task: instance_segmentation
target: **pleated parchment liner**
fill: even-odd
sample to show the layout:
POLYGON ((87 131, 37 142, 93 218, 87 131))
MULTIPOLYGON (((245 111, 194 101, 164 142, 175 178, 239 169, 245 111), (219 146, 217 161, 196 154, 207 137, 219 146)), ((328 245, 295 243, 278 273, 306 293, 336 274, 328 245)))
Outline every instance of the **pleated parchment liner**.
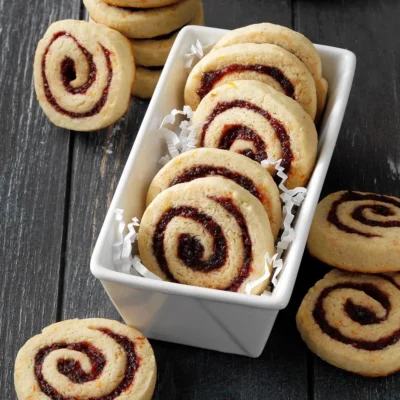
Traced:
MULTIPOLYGON (((269 266, 272 266, 272 277, 270 287, 261 295, 271 295, 273 290, 279 283, 279 278, 284 266, 283 254, 294 240, 296 236, 293 224, 296 212, 304 200, 307 192, 307 188, 299 187, 290 190, 285 187, 285 183, 288 177, 281 166, 281 160, 275 160, 270 157, 260 163, 265 168, 273 164, 280 179, 279 188, 282 192, 280 196, 283 203, 282 213, 283 217, 282 229, 276 245, 276 253, 272 255, 266 253, 264 257, 265 269, 264 275, 258 279, 247 284, 246 293, 251 294, 251 290, 263 281, 270 278, 269 266)), ((134 217, 130 223, 124 222, 124 209, 115 209, 115 240, 112 245, 113 263, 116 271, 149 279, 161 280, 161 278, 152 273, 142 264, 138 254, 136 243, 138 234, 137 229, 140 225, 138 218, 134 217)), ((165 138, 168 153, 159 160, 160 167, 164 166, 170 160, 185 152, 197 148, 196 131, 200 126, 190 124, 194 113, 189 106, 184 106, 183 110, 173 110, 163 120, 159 129, 159 134, 165 138), (186 118, 177 125, 177 116, 182 116, 186 118)), ((186 68, 191 68, 195 62, 209 52, 213 44, 203 46, 197 39, 196 44, 191 46, 190 53, 186 54, 186 68)))

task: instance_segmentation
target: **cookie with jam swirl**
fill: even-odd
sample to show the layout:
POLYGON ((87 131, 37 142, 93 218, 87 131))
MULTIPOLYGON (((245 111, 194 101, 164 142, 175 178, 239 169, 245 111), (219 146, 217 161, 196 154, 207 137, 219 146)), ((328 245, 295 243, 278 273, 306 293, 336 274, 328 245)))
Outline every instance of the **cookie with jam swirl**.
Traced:
POLYGON ((43 329, 42 333, 28 340, 18 353, 15 364, 14 379, 16 392, 19 400, 49 399, 56 400, 83 400, 87 399, 106 400, 150 400, 153 394, 156 380, 156 364, 152 348, 146 338, 135 329, 115 321, 94 318, 79 320, 69 320, 53 324, 43 329))
POLYGON ((292 53, 301 60, 310 72, 313 77, 315 83, 317 96, 317 106, 316 121, 320 118, 325 106, 328 88, 328 83, 322 76, 322 66, 321 59, 316 49, 310 40, 300 33, 286 27, 269 23, 262 23, 248 26, 231 31, 216 43, 213 50, 241 43, 256 43, 260 44, 264 43, 268 43, 277 45, 292 53))
POLYGON ((248 43, 246 44, 237 44, 212 51, 199 61, 192 70, 187 80, 184 94, 185 102, 195 110, 202 99, 214 88, 228 82, 239 80, 257 80, 269 85, 278 91, 298 102, 314 121, 316 113, 317 100, 315 83, 311 74, 302 61, 293 54, 279 46, 272 44, 262 44, 248 43))
POLYGON ((132 47, 128 39, 116 31, 99 24, 91 24, 84 21, 65 20, 53 23, 39 43, 36 51, 34 65, 34 77, 36 94, 41 107, 47 116, 55 125, 68 129, 79 131, 88 131, 100 129, 112 124, 122 117, 128 108, 135 77, 135 67, 132 47))
POLYGON ((399 273, 394 273, 382 275, 358 274, 337 270, 332 270, 310 290, 303 300, 296 316, 297 326, 302 338, 310 349, 322 359, 337 367, 363 376, 372 377, 385 376, 400 370, 400 360, 398 356, 400 349, 400 285, 399 273))
MULTIPOLYGON (((267 213, 259 200, 237 184, 221 177, 207 177, 173 186, 160 193, 152 202, 146 210, 141 221, 138 241, 140 257, 147 268, 163 279, 172 282, 215 289, 245 293, 246 284, 258 279, 264 275, 265 269, 264 257, 267 252, 271 255, 275 253, 273 237, 267 213)), ((252 294, 261 294, 270 282, 266 280, 252 289, 252 294)))
MULTIPOLYGON (((316 158, 318 138, 314 123, 310 117, 297 102, 273 89, 269 85, 256 81, 239 80, 222 85, 211 91, 201 102, 193 116, 193 124, 202 124, 198 130, 199 146, 217 148, 231 151, 242 154, 258 162, 264 161, 267 157, 272 157, 277 160, 282 159, 281 165, 289 177, 285 185, 289 188, 306 185, 313 170, 316 158)), ((270 166, 268 170, 273 177, 276 173, 274 166, 270 166)))
POLYGON ((278 188, 271 176, 260 164, 238 154, 229 151, 210 148, 199 148, 184 153, 172 160, 160 170, 153 180, 150 186, 147 197, 147 205, 149 205, 159 193, 172 186, 208 176, 220 176, 235 182, 261 201, 268 215, 272 230, 275 240, 281 227, 282 217, 281 204, 278 188))
POLYGON ((330 265, 349 271, 373 273, 400 271, 400 199, 390 196, 352 191, 341 191, 329 195, 318 204, 313 220, 308 240, 308 248, 311 255, 330 265))

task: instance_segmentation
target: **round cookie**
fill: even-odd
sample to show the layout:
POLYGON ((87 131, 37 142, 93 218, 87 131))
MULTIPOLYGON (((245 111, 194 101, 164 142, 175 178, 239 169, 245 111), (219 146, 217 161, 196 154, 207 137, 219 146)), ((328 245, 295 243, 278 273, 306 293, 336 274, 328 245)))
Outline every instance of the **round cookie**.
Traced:
MULTIPOLYGON (((256 81, 235 81, 218 87, 213 90, 202 100, 193 117, 193 124, 202 124, 198 131, 199 147, 213 147, 233 151, 247 156, 258 162, 265 160, 269 156, 277 160, 282 159, 281 166, 285 168, 285 173, 289 176, 285 186, 292 188, 305 185, 308 181, 314 167, 317 151, 317 133, 313 121, 297 102, 278 92, 266 84, 256 81)), ((275 166, 270 166, 269 171, 272 176, 276 174, 275 166)))
POLYGON ((151 69, 138 66, 137 69, 137 79, 132 92, 133 95, 140 98, 147 99, 151 98, 153 94, 161 74, 162 69, 151 69))
POLYGON ((184 153, 179 156, 174 158, 160 170, 151 183, 147 196, 147 205, 149 205, 159 193, 175 185, 192 181, 192 180, 210 176, 220 176, 230 180, 241 186, 261 201, 268 215, 273 235, 276 240, 282 221, 282 209, 279 191, 277 186, 269 173, 260 164, 233 152, 210 148, 199 148, 184 153))
MULTIPOLYGON (((275 253, 273 236, 271 231, 267 213, 260 202, 246 190, 232 181, 219 177, 206 177, 171 187, 159 194, 146 210, 141 221, 138 243, 141 260, 148 269, 165 280, 196 286, 245 293, 246 285, 262 277, 265 272, 264 257, 267 252, 271 255, 275 253)), ((269 284, 267 279, 252 289, 251 294, 261 294, 269 284)))
POLYGON ((314 120, 316 113, 316 90, 313 77, 303 63, 294 55, 281 47, 271 44, 250 44, 238 44, 212 51, 199 61, 189 75, 185 88, 185 103, 195 109, 203 98, 215 87, 234 80, 257 80, 267 84, 297 101, 314 120))
POLYGON ((92 398, 100 399, 133 400, 151 400, 154 391, 156 379, 156 363, 151 346, 145 337, 135 329, 115 321, 94 318, 79 320, 69 320, 53 324, 43 329, 42 333, 28 340, 18 353, 15 364, 14 379, 18 399, 67 399, 82 400, 92 398))
POLYGON ((175 4, 159 8, 142 10, 134 9, 119 8, 108 4, 102 0, 83 0, 91 18, 98 23, 103 24, 120 32, 125 36, 129 38, 151 38, 170 33, 180 28, 189 22, 194 16, 201 0, 183 0, 175 4))
POLYGON ((286 27, 269 23, 261 23, 252 25, 234 30, 230 32, 217 42, 213 49, 215 50, 237 44, 254 43, 261 44, 268 43, 277 45, 292 53, 302 61, 308 69, 313 77, 316 87, 317 103, 316 120, 319 120, 325 106, 328 88, 328 83, 322 76, 322 66, 320 57, 312 42, 303 35, 286 27))
POLYGON ((107 4, 119 7, 145 8, 157 8, 177 3, 182 0, 104 0, 107 4))
POLYGON ((375 194, 350 191, 341 191, 329 195, 318 204, 313 220, 308 240, 308 249, 313 256, 328 264, 344 270, 369 273, 378 273, 396 271, 400 271, 400 199, 394 197, 375 194))
MULTIPOLYGON (((152 66, 164 66, 170 51, 180 30, 179 30, 163 36, 150 39, 144 39, 130 40, 134 49, 135 58, 136 64, 147 67, 152 66)), ((187 25, 204 25, 204 13, 202 5, 200 1, 195 17, 187 25)))
POLYGON ((296 316, 297 326, 302 338, 310 350, 329 363, 339 368, 368 377, 385 376, 400 370, 400 360, 398 356, 400 349, 400 285, 400 277, 398 273, 387 275, 371 275, 351 273, 337 270, 332 270, 310 290, 303 300, 296 316))
POLYGON ((90 131, 100 129, 112 124, 124 115, 129 105, 130 95, 135 79, 135 67, 132 49, 130 42, 118 32, 98 24, 90 24, 84 21, 65 20, 53 23, 39 43, 36 51, 34 65, 34 76, 36 95, 41 107, 47 116, 55 125, 68 129, 79 131, 90 131))

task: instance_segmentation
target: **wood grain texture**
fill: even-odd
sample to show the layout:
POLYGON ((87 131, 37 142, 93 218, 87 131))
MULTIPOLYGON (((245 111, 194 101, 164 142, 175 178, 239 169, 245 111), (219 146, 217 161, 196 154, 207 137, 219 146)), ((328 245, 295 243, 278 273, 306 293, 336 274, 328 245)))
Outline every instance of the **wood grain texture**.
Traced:
MULTIPOLYGON (((32 61, 37 42, 52 21, 68 18, 80 18, 80 0, 32 0, 28 6, 23 0, 0 1, 0 43, 2 50, 0 65, 1 158, 0 163, 0 230, 2 270, 0 277, 0 339, 2 344, 0 352, 0 399, 15 399, 12 376, 15 353, 28 338, 57 319, 100 317, 120 319, 100 284, 89 272, 90 256, 114 192, 147 107, 148 102, 133 99, 128 114, 114 127, 94 133, 72 133, 53 127, 41 111, 33 94, 32 61)), ((324 188, 324 194, 344 188, 373 191, 400 196, 400 188, 397 184, 400 177, 400 142, 397 138, 400 126, 399 93, 400 38, 397 34, 400 4, 391 0, 333 0, 203 0, 207 25, 229 29, 265 21, 291 26, 293 20, 296 28, 318 43, 348 48, 356 53, 358 62, 355 80, 341 133, 324 188)), ((279 315, 265 350, 260 358, 253 359, 160 342, 153 341, 159 373, 155 399, 223 400, 228 399, 309 399, 340 400, 375 399, 390 400, 399 398, 400 374, 381 379, 367 380, 336 369, 308 353, 295 328, 295 314, 304 294, 329 269, 305 255, 291 302, 279 315)))
POLYGON ((90 257, 118 182, 135 139, 139 127, 149 102, 132 98, 128 113, 115 126, 98 132, 86 133, 75 133, 72 164, 70 201, 64 282, 64 290, 62 319, 93 317, 104 317, 118 319, 118 315, 100 284, 91 274, 89 268, 90 257))
POLYGON ((234 29, 255 23, 268 22, 285 25, 290 27, 292 22, 291 0, 270 0, 266 1, 260 0, 206 0, 202 0, 204 6, 205 16, 205 26, 227 29, 234 29))
MULTIPOLYGON (((400 81, 398 69, 400 62, 400 38, 397 31, 400 9, 399 2, 389 1, 319 1, 302 0, 294 2, 295 27, 317 43, 346 48, 354 52, 358 58, 354 83, 337 145, 323 190, 323 195, 342 189, 352 189, 400 196, 400 188, 398 184, 400 175, 400 117, 398 94, 400 81)), ((312 356, 314 369, 311 373, 314 377, 314 387, 310 394, 316 399, 352 400, 357 399, 399 399, 400 374, 380 379, 365 379, 337 369, 312 356)), ((330 269, 306 255, 303 260, 300 276, 308 275, 309 287, 330 269)))
POLYGON ((71 1, 57 2, 49 0, 31 0, 28 8, 25 0, 15 0, 11 2, 0 0, 0 44, 2 52, 0 62, 1 155, 0 160, 0 229, 1 251, 0 298, 1 309, 0 314, 0 398, 6 400, 15 398, 13 383, 13 366, 17 351, 29 337, 40 332, 43 327, 56 321, 60 264, 62 256, 62 243, 69 145, 69 133, 55 127, 45 117, 36 100, 33 85, 33 57, 37 43, 51 22, 56 20, 79 15, 79 3, 71 1))

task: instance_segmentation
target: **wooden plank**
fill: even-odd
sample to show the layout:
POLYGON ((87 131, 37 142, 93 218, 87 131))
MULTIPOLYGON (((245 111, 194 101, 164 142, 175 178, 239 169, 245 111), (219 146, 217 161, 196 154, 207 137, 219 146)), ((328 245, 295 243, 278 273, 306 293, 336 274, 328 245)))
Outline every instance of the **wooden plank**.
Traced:
POLYGON ((40 109, 35 97, 32 72, 33 56, 37 43, 52 21, 79 16, 79 3, 75 1, 56 2, 49 0, 31 0, 28 7, 25 0, 0 1, 0 45, 2 52, 0 63, 1 156, 0 169, 0 232, 1 248, 0 301, 2 309, 0 316, 0 356, 2 371, 0 375, 0 399, 15 399, 13 384, 13 369, 15 356, 18 350, 30 336, 39 333, 44 326, 56 321, 60 264, 62 260, 62 246, 65 196, 68 171, 69 133, 55 127, 49 122, 40 109))
MULTIPOLYGON (((159 375, 155 399, 177 398, 196 399, 216 398, 221 399, 262 399, 267 397, 271 399, 301 399, 307 397, 307 368, 306 351, 296 333, 294 318, 295 308, 291 306, 280 314, 267 347, 262 356, 257 360, 153 341, 159 369, 159 375)), ((78 317, 95 317, 120 318, 99 284, 91 275, 89 269, 90 256, 111 199, 146 109, 146 102, 133 100, 128 114, 116 128, 93 134, 75 134, 68 239, 66 253, 66 265, 64 286, 63 319, 78 317)), ((290 1, 271 2, 230 0, 204 0, 207 25, 230 29, 266 20, 291 26, 291 8, 290 1)))
POLYGON ((89 268, 90 257, 119 179, 129 154, 149 102, 133 98, 128 112, 122 120, 114 126, 100 132, 82 133, 75 133, 73 156, 70 204, 66 253, 66 262, 62 319, 74 318, 97 317, 118 318, 118 315, 100 284, 91 274, 89 268))
POLYGON ((284 25, 290 27, 292 23, 292 19, 291 0, 266 1, 258 0, 248 0, 244 1, 238 0, 221 0, 217 1, 209 0, 202 0, 204 6, 205 16, 205 26, 227 29, 234 29, 248 25, 267 21, 273 23, 284 25))
MULTIPOLYGON (((323 191, 324 195, 342 189, 355 189, 399 196, 400 162, 399 158, 400 144, 398 137, 400 126, 400 114, 398 98, 399 83, 398 66, 400 62, 400 37, 396 34, 400 12, 400 3, 388 0, 361 2, 322 2, 301 0, 294 3, 295 27, 315 42, 349 49, 357 55, 357 67, 354 84, 337 146, 323 191)), ((312 356, 314 365, 314 387, 312 393, 315 399, 335 399, 339 400, 370 399, 394 399, 399 397, 400 381, 400 374, 384 379, 365 379, 337 369, 312 356)), ((305 256, 300 275, 311 275, 310 286, 327 271, 327 268, 305 256)))

